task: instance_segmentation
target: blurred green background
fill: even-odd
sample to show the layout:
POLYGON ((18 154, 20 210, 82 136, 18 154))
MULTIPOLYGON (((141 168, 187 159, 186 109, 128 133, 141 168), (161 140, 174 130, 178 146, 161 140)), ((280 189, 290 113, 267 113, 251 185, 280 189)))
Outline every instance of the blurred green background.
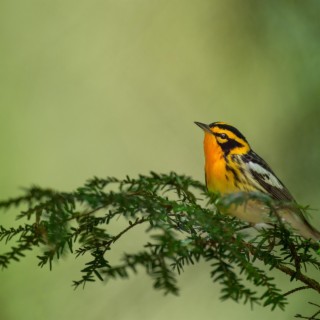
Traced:
MULTIPOLYGON (((291 1, 137 0, 102 0, 24 1, 0 0, 0 109, 0 145, 2 153, 0 181, 2 199, 20 194, 18 188, 34 184, 70 191, 94 175, 134 176, 139 173, 176 171, 203 181, 202 133, 192 121, 212 122, 219 120, 231 123, 243 132, 255 150, 267 160, 301 204, 309 204, 314 208, 320 208, 320 128, 320 80, 319 1, 291 1)), ((81 262, 68 258, 55 264, 53 272, 38 268, 34 252, 26 258, 0 273, 0 320, 27 319, 140 319, 270 319, 271 310, 257 307, 252 311, 249 307, 219 300, 219 286, 210 282, 208 266, 204 264, 187 269, 180 279, 181 293, 179 297, 166 296, 152 289, 152 283, 143 273, 126 281, 116 281, 105 284, 97 283, 74 291, 70 283, 79 276, 81 262)), ((318 297, 309 290, 290 297, 286 312, 276 310, 271 314, 278 319, 292 319, 296 313, 311 314, 315 309, 308 307, 307 301, 317 302, 318 297)), ((133 250, 143 233, 142 229, 123 242, 122 250, 133 250)), ((290 284, 277 273, 272 273, 284 290, 300 284, 290 284)), ((12 225, 14 211, 1 216, 2 224, 12 225)), ((320 211, 314 211, 313 224, 320 228, 320 211)))

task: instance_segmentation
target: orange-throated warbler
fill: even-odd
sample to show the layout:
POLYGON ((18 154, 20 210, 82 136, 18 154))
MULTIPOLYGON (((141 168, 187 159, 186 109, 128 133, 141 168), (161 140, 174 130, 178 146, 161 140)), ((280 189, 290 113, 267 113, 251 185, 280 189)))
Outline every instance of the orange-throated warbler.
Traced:
MULTIPOLYGON (((276 201, 289 202, 293 205, 280 207, 277 213, 283 222, 288 223, 293 229, 296 232, 307 239, 311 239, 316 241, 320 241, 320 232, 311 226, 296 204, 292 195, 264 160, 253 151, 246 139, 240 131, 234 127, 223 122, 215 122, 208 125, 199 122, 195 122, 198 126, 204 130, 205 176, 207 189, 212 192, 217 192, 222 195, 226 195, 239 192, 260 192, 267 195, 276 201)), ((254 224, 271 222, 270 209, 263 203, 256 200, 248 200, 244 205, 233 205, 228 208, 226 213, 230 214, 250 223, 254 224)))

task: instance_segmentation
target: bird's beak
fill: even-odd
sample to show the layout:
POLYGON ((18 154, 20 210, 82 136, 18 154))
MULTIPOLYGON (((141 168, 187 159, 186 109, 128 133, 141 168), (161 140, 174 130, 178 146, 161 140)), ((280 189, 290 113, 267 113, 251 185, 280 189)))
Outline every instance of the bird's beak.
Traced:
POLYGON ((210 128, 209 125, 199 122, 193 122, 206 132, 211 133, 209 134, 213 134, 213 133, 210 128))

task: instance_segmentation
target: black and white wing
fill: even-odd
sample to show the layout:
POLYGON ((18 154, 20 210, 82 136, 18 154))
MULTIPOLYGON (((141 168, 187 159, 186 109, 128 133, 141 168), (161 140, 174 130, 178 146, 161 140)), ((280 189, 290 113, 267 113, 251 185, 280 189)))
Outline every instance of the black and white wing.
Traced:
MULTIPOLYGON (((252 181, 251 182, 255 184, 258 190, 264 192, 276 200, 294 203, 296 203, 292 195, 263 159, 252 151, 251 151, 241 159, 245 162, 248 172, 250 172, 252 181)), ((316 241, 320 241, 320 232, 318 231, 309 223, 301 210, 294 205, 286 208, 290 211, 284 210, 286 211, 281 210, 280 214, 282 218, 288 222, 294 230, 307 239, 312 239, 316 241)))
POLYGON ((285 201, 289 201, 291 202, 295 200, 288 190, 264 160, 254 152, 251 151, 242 158, 245 163, 249 172, 250 172, 255 183, 258 184, 259 189, 262 189, 265 193, 269 195, 273 198, 277 200, 285 201))

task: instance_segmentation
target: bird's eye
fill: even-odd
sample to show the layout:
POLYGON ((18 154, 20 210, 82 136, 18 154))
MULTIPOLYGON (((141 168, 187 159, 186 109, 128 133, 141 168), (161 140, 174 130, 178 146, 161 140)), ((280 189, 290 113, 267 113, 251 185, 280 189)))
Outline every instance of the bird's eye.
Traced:
POLYGON ((228 137, 225 133, 221 133, 219 136, 223 139, 227 139, 228 137))

